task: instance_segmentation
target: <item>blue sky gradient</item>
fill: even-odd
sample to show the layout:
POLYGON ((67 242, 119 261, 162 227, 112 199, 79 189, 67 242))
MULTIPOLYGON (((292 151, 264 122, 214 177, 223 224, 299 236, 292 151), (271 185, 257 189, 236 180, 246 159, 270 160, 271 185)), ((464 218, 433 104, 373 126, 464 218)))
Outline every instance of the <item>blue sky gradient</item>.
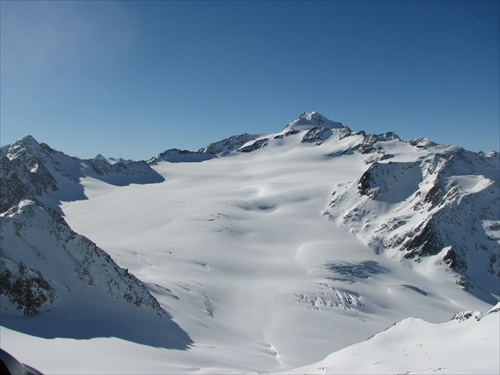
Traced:
POLYGON ((236 134, 277 132, 304 111, 316 111, 355 130, 364 130, 368 133, 396 132, 403 140, 425 136, 439 143, 455 144, 474 151, 500 149, 499 1, 416 1, 359 1, 353 2, 331 1, 199 1, 121 1, 59 1, 23 2, 1 1, 1 144, 5 145, 28 134, 68 154, 86 158, 97 154, 136 159, 147 159, 169 148, 197 150, 211 142, 236 134))

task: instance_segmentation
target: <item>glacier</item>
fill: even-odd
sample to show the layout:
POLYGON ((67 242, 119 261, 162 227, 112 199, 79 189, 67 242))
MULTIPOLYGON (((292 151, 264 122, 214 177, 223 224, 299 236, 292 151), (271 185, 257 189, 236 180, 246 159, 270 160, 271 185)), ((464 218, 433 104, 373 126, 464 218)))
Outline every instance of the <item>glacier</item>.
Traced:
MULTIPOLYGON (((498 321, 498 314, 487 314, 481 320, 449 321, 461 311, 490 311, 500 297, 500 266, 499 153, 481 154, 423 139, 403 141, 395 133, 366 134, 312 112, 304 113, 275 134, 233 136, 196 151, 168 150, 144 162, 112 162, 102 157, 90 160, 69 157, 29 137, 0 149, 2 252, 3 268, 34 281, 40 275, 49 286, 37 312, 27 316, 2 292, 2 347, 23 362, 47 373, 321 373, 386 373, 438 371, 451 373, 498 372, 500 363, 492 355, 498 348, 500 335, 491 333, 498 321), (423 341, 420 331, 455 341, 448 349, 439 338, 424 343, 434 349, 426 356, 414 352, 423 341), (368 349, 374 354, 359 362, 351 362, 352 355, 368 349), (91 248, 98 256, 75 267, 74 259, 88 255, 91 248), (467 352, 452 367, 449 358, 459 349, 467 352), (48 257, 51 252, 78 254, 63 260, 48 257), (131 286, 143 304, 124 296, 131 286), (65 362, 51 361, 54 352, 64 353, 65 362), (385 337, 393 344, 381 347, 381 337, 385 337), (109 259, 110 272, 98 259, 109 259), (108 279, 120 286, 109 291, 108 279), (75 239, 86 245, 70 248, 75 239), (90 285, 84 275, 89 274, 96 285, 90 285), (29 270, 19 272, 21 261, 29 270), (465 345, 468 337, 475 345, 465 345)), ((28 292, 44 292, 41 283, 28 292)))

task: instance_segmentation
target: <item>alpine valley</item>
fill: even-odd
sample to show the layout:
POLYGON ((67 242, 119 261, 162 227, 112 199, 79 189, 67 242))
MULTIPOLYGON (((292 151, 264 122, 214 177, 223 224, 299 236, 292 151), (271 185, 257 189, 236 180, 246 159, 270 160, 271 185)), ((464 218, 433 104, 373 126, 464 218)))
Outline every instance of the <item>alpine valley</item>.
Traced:
POLYGON ((304 113, 277 133, 264 135, 242 134, 211 144, 199 151, 167 150, 145 162, 98 157, 89 160, 68 156, 28 136, 0 149, 0 278, 1 348, 43 373, 185 374, 228 373, 447 373, 500 373, 500 341, 500 153, 475 153, 456 146, 435 144, 428 139, 401 140, 395 133, 365 134, 314 113, 304 113))

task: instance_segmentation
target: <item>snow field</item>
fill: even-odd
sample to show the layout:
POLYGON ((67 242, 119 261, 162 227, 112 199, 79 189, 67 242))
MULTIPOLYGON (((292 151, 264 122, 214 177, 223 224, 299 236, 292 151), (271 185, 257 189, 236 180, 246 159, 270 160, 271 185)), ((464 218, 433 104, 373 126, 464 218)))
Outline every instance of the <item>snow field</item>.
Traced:
POLYGON ((318 374, 426 374, 434 373, 441 374, 498 374, 500 367, 500 360, 498 355, 500 348, 498 333, 500 329, 498 312, 484 316, 479 322, 473 317, 465 321, 453 321, 437 324, 428 323, 420 319, 410 318, 404 320, 364 342, 356 344, 332 354, 320 362, 293 370, 285 373, 318 374))
POLYGON ((282 371, 319 360, 334 351, 363 340, 406 316, 418 316, 434 322, 446 321, 456 312, 472 304, 479 308, 487 306, 457 289, 453 283, 436 288, 434 281, 409 271, 389 259, 375 254, 360 241, 321 214, 328 202, 335 185, 358 178, 366 167, 358 154, 344 157, 341 162, 324 155, 335 151, 326 144, 318 147, 300 148, 284 142, 268 153, 265 148, 246 155, 239 155, 197 163, 159 163, 154 169, 167 180, 161 184, 108 187, 89 179, 84 180, 85 192, 90 200, 64 203, 63 210, 73 229, 91 238, 120 264, 146 283, 167 288, 171 293, 152 293, 194 341, 193 349, 182 353, 170 351, 165 355, 174 372, 187 363, 198 363, 201 372, 282 371), (335 275, 324 266, 330 260, 354 265, 368 259, 377 263, 384 271, 377 274, 367 273, 366 278, 352 281, 328 280, 335 275), (443 293, 457 295, 453 303, 442 297, 443 293), (357 297, 364 305, 352 306, 357 297))
MULTIPOLYGON (((158 162, 153 168, 166 181, 150 184, 115 186, 91 177, 80 179, 87 199, 67 200, 61 207, 70 228, 92 240, 119 264, 141 279, 178 326, 171 322, 158 323, 149 316, 123 304, 109 306, 82 294, 89 307, 79 311, 63 303, 45 316, 35 317, 56 327, 60 318, 66 328, 80 329, 80 335, 50 336, 50 328, 44 335, 32 336, 5 327, 1 328, 2 346, 20 360, 48 373, 166 373, 185 374, 265 372, 337 373, 450 372, 498 369, 491 357, 499 338, 489 331, 498 327, 490 318, 481 321, 447 322, 456 312, 466 310, 487 311, 491 306, 459 288, 455 274, 439 261, 443 256, 428 257, 417 263, 391 254, 378 254, 369 248, 360 228, 375 227, 405 204, 412 189, 419 185, 421 177, 405 170, 400 173, 411 173, 410 180, 396 179, 387 188, 397 189, 397 194, 387 194, 371 216, 353 215, 351 225, 339 226, 340 220, 329 215, 332 192, 342 185, 344 194, 356 196, 356 181, 368 167, 368 159, 375 156, 347 150, 360 142, 361 134, 338 140, 334 135, 320 145, 300 143, 303 135, 283 133, 276 138, 269 138, 267 146, 259 150, 193 163, 158 162), (452 356, 441 358, 427 354, 439 352, 447 342, 452 342, 450 353, 459 351, 484 338, 492 342, 485 350, 481 344, 452 364, 452 356), (187 348, 176 348, 172 344, 185 333, 192 342, 187 348), (473 360, 488 357, 484 366, 473 360), (370 340, 365 339, 382 331, 370 340)), ((429 153, 394 140, 384 145, 391 161, 408 165, 429 153)), ((464 175, 455 180, 462 190, 475 191, 486 183, 464 175)), ((294 123, 299 129, 310 129, 313 116, 305 117, 294 123)), ((335 133, 340 124, 328 122, 329 131, 335 133)))

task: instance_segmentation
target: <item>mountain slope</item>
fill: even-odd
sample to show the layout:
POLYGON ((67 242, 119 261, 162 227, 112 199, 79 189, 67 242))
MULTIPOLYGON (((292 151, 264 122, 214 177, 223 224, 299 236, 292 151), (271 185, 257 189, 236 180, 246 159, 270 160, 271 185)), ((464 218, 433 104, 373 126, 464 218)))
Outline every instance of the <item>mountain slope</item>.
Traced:
POLYGON ((441 373, 446 374, 452 373, 461 374, 498 374, 500 370, 500 361, 498 355, 500 347, 498 305, 496 309, 492 309, 484 316, 478 312, 468 312, 459 315, 460 319, 455 318, 448 322, 437 324, 432 324, 419 319, 409 318, 395 324, 386 330, 361 343, 354 345, 332 354, 320 362, 290 371, 294 374, 419 374, 441 373))
POLYGON ((163 181, 162 177, 152 170, 145 161, 136 162, 111 164, 101 158, 84 160, 66 155, 61 152, 54 150, 47 145, 38 143, 32 136, 27 136, 12 144, 0 148, 0 185, 1 189, 0 202, 0 211, 3 212, 16 205, 23 198, 37 200, 57 211, 60 201, 65 201, 86 198, 79 180, 85 177, 91 177, 107 183, 119 186, 124 186, 134 183, 155 183, 163 181))
POLYGON ((2 313, 12 315, 17 310, 29 316, 48 309, 61 294, 69 294, 81 288, 92 288, 118 299, 123 299, 139 307, 152 310, 161 316, 165 314, 157 302, 134 277, 125 270, 118 267, 107 254, 86 238, 73 232, 62 218, 53 211, 46 209, 32 201, 22 200, 18 206, 0 215, 1 251, 0 273, 2 282, 2 313))
POLYGON ((232 136, 223 140, 216 142, 210 144, 204 148, 201 149, 197 152, 202 152, 207 154, 216 155, 220 155, 222 156, 242 147, 246 143, 253 140, 259 136, 255 135, 252 135, 245 133, 240 135, 232 136))
POLYGON ((486 157, 454 147, 430 146, 421 147, 413 160, 408 160, 408 152, 402 154, 379 152, 383 154, 382 160, 374 162, 357 180, 335 187, 328 209, 324 213, 339 224, 360 237, 377 252, 383 252, 398 259, 413 259, 418 264, 425 257, 432 257, 435 262, 443 262, 462 275, 459 283, 469 291, 493 303, 495 299, 491 295, 497 295, 500 272, 499 235, 497 230, 500 226, 499 159, 486 157))
MULTIPOLYGON (((105 252, 88 239, 74 232, 59 213, 60 199, 86 199, 83 188, 78 181, 86 175, 121 184, 136 181, 159 181, 159 176, 145 163, 116 164, 112 166, 108 162, 96 160, 83 161, 58 152, 28 136, 10 146, 2 148, 0 178, 2 188, 0 222, 0 293, 2 324, 7 327, 14 327, 23 332, 39 332, 50 337, 73 337, 75 322, 74 316, 84 314, 88 329, 84 337, 102 336, 106 330, 90 328, 96 324, 101 325, 108 320, 108 328, 124 316, 134 311, 139 319, 160 319, 155 326, 171 326, 171 339, 166 334, 160 341, 135 335, 134 339, 143 342, 177 342, 176 346, 185 348, 190 342, 188 336, 173 323, 168 315, 140 281, 124 269, 119 267, 105 252), (23 324, 18 315, 25 315, 42 324, 44 328, 23 324), (40 314, 44 316, 36 319, 31 317, 40 314)), ((118 336, 127 336, 130 330, 121 328, 113 333, 118 336)))
MULTIPOLYGON (((252 152, 267 146, 270 142, 299 134, 302 143, 309 143, 318 146, 325 142, 335 145, 339 150, 326 155, 336 157, 355 152, 367 156, 363 162, 369 166, 355 181, 339 184, 334 189, 331 200, 324 214, 359 237, 377 252, 382 251, 396 258, 414 259, 418 264, 422 256, 434 256, 435 261, 447 264, 462 276, 457 282, 469 291, 493 304, 499 294, 500 270, 499 234, 500 222, 500 157, 497 152, 490 155, 474 153, 457 147, 437 145, 426 139, 416 139, 405 143, 393 132, 378 135, 352 132, 349 128, 325 118, 317 112, 303 114, 296 120, 288 124, 280 134, 256 137, 231 151, 252 152)), ((232 154, 227 150, 224 155, 232 154)))

